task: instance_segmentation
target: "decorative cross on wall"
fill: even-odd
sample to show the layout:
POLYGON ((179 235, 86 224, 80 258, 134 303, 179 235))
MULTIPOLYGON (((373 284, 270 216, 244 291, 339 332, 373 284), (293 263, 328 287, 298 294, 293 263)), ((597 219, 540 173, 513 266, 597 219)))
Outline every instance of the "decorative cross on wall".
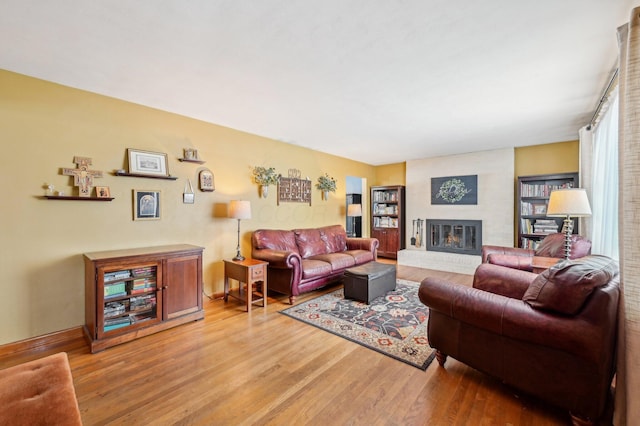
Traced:
POLYGON ((93 186, 93 178, 102 177, 102 171, 88 170, 88 166, 92 164, 92 159, 87 157, 81 157, 75 156, 73 162, 77 165, 77 169, 65 168, 62 169, 63 175, 74 176, 74 186, 78 186, 80 197, 90 197, 93 186))

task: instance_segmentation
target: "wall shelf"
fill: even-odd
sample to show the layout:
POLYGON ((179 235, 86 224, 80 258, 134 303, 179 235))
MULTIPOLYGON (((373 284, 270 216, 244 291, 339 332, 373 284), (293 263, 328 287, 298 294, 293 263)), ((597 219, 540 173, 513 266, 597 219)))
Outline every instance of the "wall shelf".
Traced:
POLYGON ((172 176, 160 176, 150 175, 131 173, 117 171, 113 173, 116 176, 125 176, 129 177, 146 178, 159 179, 172 180, 176 180, 179 178, 172 176))
POLYGON ((65 200, 88 201, 111 201, 115 198, 111 197, 106 197, 102 198, 94 197, 90 197, 68 196, 60 196, 50 195, 46 195, 41 198, 52 200, 65 200))
POLYGON ((179 158, 177 159, 181 162, 188 162, 200 164, 204 164, 206 161, 195 159, 179 158))

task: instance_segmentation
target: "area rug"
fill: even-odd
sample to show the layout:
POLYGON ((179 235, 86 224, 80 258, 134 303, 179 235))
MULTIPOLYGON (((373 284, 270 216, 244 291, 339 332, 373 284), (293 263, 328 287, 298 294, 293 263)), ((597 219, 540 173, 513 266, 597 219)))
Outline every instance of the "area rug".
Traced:
POLYGON ((344 298, 342 288, 283 310, 281 313, 339 336, 423 370, 427 368, 435 356, 435 352, 428 344, 427 331, 428 308, 419 301, 418 294, 419 283, 402 280, 397 280, 396 289, 372 301, 370 305, 360 302, 344 298))

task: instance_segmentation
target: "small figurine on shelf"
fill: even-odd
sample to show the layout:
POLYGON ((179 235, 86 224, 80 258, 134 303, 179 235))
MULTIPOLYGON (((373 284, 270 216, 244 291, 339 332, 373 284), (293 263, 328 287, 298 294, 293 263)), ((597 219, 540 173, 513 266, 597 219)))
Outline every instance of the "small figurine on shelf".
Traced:
POLYGON ((198 158, 198 154, 196 149, 189 148, 185 148, 184 151, 184 158, 188 160, 197 160, 198 158))

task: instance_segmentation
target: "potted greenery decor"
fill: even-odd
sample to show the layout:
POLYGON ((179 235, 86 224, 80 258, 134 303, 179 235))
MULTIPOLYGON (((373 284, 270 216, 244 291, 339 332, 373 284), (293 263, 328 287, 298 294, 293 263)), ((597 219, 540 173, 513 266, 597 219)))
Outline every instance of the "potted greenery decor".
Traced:
POLYGON ((260 185, 260 193, 263 198, 266 198, 268 194, 268 186, 273 185, 277 185, 279 181, 280 175, 276 173, 275 168, 269 166, 268 168, 259 166, 255 166, 252 170, 253 178, 256 184, 260 185))
POLYGON ((328 192, 335 192, 337 188, 336 182, 337 181, 326 173, 319 177, 316 186, 319 190, 321 190, 323 194, 324 200, 328 200, 328 192))

